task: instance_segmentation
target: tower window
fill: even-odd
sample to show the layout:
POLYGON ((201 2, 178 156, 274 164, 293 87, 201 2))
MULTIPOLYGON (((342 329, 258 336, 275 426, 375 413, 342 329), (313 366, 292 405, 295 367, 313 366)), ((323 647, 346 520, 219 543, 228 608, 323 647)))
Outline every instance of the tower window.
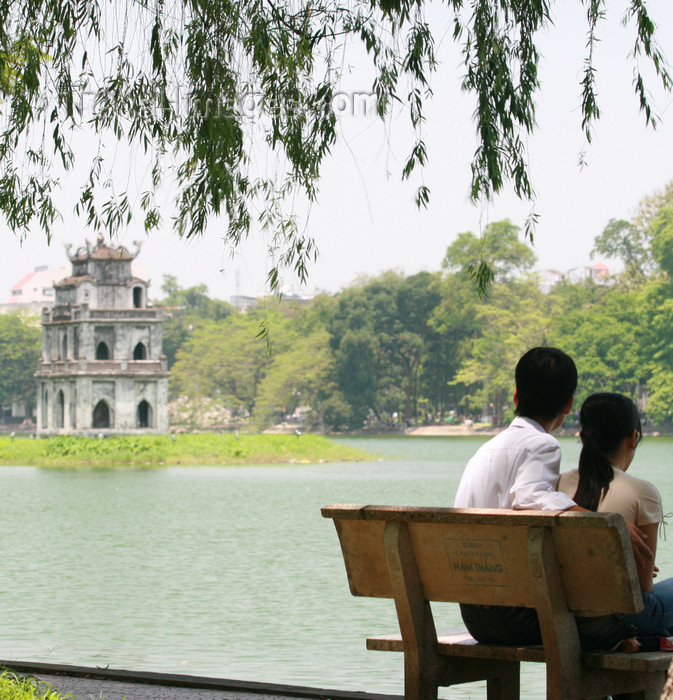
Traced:
POLYGON ((48 405, 49 392, 45 384, 42 382, 42 389, 43 393, 41 411, 41 426, 44 430, 48 428, 48 405))
POLYGON ((54 419, 55 417, 54 426, 55 428, 60 429, 64 427, 64 417, 65 409, 64 395, 62 390, 59 390, 56 397, 56 401, 54 419))
POLYGON ((134 349, 133 356, 133 360, 147 360, 147 351, 146 347, 143 342, 138 342, 134 349))
POLYGON ((108 405, 105 400, 100 400, 95 407, 93 413, 93 428, 110 428, 110 411, 108 405))
POLYGON ((110 353, 108 345, 102 341, 96 346, 96 360, 105 360, 110 359, 110 353))
POLYGON ((144 304, 143 303, 143 288, 138 286, 133 288, 133 308, 143 308, 144 304))
POLYGON ((153 427, 153 418, 151 405, 146 400, 142 400, 138 405, 137 414, 137 428, 149 428, 153 427))

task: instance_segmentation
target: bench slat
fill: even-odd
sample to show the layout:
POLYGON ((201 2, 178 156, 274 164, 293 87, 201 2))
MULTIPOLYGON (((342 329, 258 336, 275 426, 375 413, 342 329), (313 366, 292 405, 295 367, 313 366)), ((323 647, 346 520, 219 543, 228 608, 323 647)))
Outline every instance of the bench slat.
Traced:
MULTIPOLYGON (((447 635, 438 634, 439 655, 467 658, 490 659, 505 661, 536 662, 545 662, 543 646, 518 647, 514 646, 483 645, 478 643, 466 632, 447 635)), ((368 650, 404 652, 401 635, 382 635, 384 636, 368 637, 366 646, 368 650)))
MULTIPOLYGON (((544 663, 546 659, 542 645, 523 647, 480 644, 466 632, 457 631, 449 634, 438 633, 439 654, 449 656, 510 661, 544 663)), ((581 654, 582 664, 588 668, 605 669, 643 673, 658 671, 666 672, 673 657, 669 652, 640 652, 635 654, 618 652, 605 653, 585 652, 581 654)), ((381 651, 404 652, 401 634, 370 636, 366 641, 367 650, 381 651)))
POLYGON ((649 652, 627 653, 616 652, 618 653, 583 653, 582 658, 583 665, 589 668, 604 669, 643 673, 648 673, 657 671, 666 673, 673 657, 669 652, 649 652))

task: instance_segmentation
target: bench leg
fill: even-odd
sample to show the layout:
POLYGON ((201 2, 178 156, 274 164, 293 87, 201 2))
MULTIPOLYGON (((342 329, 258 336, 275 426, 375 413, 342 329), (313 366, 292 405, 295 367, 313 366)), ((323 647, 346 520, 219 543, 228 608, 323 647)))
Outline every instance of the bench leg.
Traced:
POLYGON ((516 661, 499 661, 491 659, 479 659, 443 656, 441 660, 441 668, 438 680, 439 686, 446 687, 468 683, 486 681, 488 700, 520 700, 520 663, 516 661))
POLYGON ((666 677, 664 672, 635 673, 624 671, 616 674, 604 673, 597 684, 595 674, 585 674, 581 682, 582 693, 577 697, 594 699, 600 697, 605 698, 608 691, 612 700, 660 700, 666 677))
POLYGON ((519 700, 520 696, 520 668, 518 663, 494 663, 497 667, 497 676, 487 680, 487 700, 519 700))
POLYGON ((440 664, 436 630, 429 601, 425 599, 408 528, 404 523, 388 522, 384 530, 384 549, 404 647, 405 689, 405 700, 437 700, 440 664))
POLYGON ((422 668, 416 663, 414 659, 408 659, 405 653, 405 671, 404 675, 405 691, 405 700, 437 700, 438 696, 438 680, 436 674, 422 668))

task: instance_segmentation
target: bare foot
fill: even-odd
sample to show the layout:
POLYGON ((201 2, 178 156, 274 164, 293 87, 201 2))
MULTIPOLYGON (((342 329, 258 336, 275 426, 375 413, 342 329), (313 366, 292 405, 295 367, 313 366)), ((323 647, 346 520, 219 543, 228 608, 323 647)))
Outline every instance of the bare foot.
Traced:
POLYGON ((627 653, 637 653, 640 649, 640 644, 636 638, 629 638, 622 641, 620 645, 620 651, 627 653))

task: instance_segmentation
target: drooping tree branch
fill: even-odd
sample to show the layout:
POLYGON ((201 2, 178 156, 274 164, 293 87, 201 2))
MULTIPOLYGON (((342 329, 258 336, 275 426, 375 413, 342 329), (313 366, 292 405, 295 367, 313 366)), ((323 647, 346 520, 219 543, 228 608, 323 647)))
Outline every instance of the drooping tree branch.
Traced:
MULTIPOLYGON (((372 63, 378 114, 385 119, 396 105, 405 105, 416 139, 399 174, 405 179, 426 164, 428 156, 422 133, 426 101, 431 98, 430 79, 436 67, 432 26, 425 19, 425 0, 292 0, 129 0, 120 3, 101 0, 0 0, 0 213, 12 230, 23 233, 37 223, 49 236, 59 211, 56 203, 59 180, 72 171, 78 157, 71 139, 82 128, 128 143, 146 160, 149 176, 140 194, 117 176, 103 146, 93 155, 76 210, 92 228, 113 234, 140 215, 148 231, 166 224, 155 196, 164 185, 176 187, 173 227, 182 237, 202 235, 213 216, 226 219, 226 240, 233 249, 245 238, 256 221, 271 232, 272 263, 268 278, 272 290, 280 285, 280 268, 291 267, 302 280, 317 250, 310 234, 295 218, 292 203, 298 196, 310 203, 317 199, 321 168, 338 138, 333 101, 339 90, 344 46, 355 41, 363 44, 372 63), (268 172, 255 170, 253 155, 262 143, 274 167, 268 172)), ((447 0, 445 10, 454 28, 453 39, 462 46, 465 72, 462 88, 474 95, 477 146, 472 165, 472 198, 487 200, 511 182, 519 198, 535 198, 527 161, 526 136, 534 131, 539 57, 537 36, 551 25, 549 0, 447 0)), ((634 89, 648 124, 655 122, 640 64, 645 58, 667 91, 672 81, 644 0, 631 0, 622 22, 634 28, 634 89)), ((588 139, 600 112, 596 95, 593 53, 599 24, 607 20, 606 0, 582 0, 587 10, 587 55, 582 82, 582 127, 588 139)), ((431 192, 422 184, 415 197, 419 206, 427 205, 431 192)), ((489 272, 477 266, 475 274, 479 287, 488 286, 489 272)))

